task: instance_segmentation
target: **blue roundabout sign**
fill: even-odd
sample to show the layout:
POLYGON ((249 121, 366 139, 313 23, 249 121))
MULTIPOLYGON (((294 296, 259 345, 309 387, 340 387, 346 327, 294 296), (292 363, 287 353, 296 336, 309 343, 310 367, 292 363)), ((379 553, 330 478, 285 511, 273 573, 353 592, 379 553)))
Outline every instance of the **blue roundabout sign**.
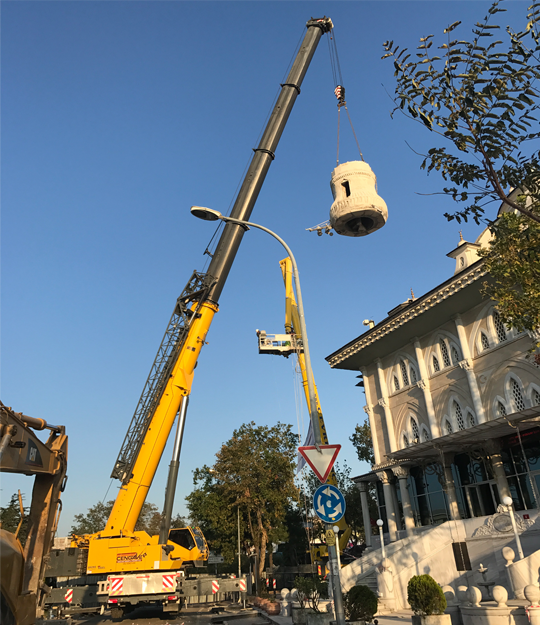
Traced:
POLYGON ((346 507, 345 498, 338 488, 332 485, 325 484, 316 489, 313 499, 313 506, 316 513, 321 520, 327 523, 333 523, 339 521, 344 515, 346 507))

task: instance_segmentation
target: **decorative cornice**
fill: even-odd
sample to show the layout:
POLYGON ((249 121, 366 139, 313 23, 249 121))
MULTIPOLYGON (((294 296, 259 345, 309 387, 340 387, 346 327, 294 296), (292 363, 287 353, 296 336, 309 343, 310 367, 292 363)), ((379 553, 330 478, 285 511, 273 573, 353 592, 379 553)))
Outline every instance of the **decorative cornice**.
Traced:
POLYGON ((413 319, 442 302, 487 274, 483 264, 473 268, 465 274, 458 274, 453 282, 445 285, 426 298, 420 298, 407 307, 403 312, 390 319, 383 325, 363 338, 360 338, 354 343, 328 360, 331 367, 334 367, 373 343, 401 327, 409 321, 413 319))
POLYGON ((387 398, 384 397, 378 400, 378 404, 384 408, 384 407, 388 407, 388 403, 387 398))
POLYGON ((420 379, 417 383, 418 388, 425 390, 428 388, 428 381, 424 379, 420 379))
POLYGON ((461 368, 467 371, 468 370, 472 370, 472 362, 466 358, 458 363, 461 368))
POLYGON ((364 412, 369 415, 371 415, 373 408, 373 407, 369 405, 365 405, 363 408, 364 412))

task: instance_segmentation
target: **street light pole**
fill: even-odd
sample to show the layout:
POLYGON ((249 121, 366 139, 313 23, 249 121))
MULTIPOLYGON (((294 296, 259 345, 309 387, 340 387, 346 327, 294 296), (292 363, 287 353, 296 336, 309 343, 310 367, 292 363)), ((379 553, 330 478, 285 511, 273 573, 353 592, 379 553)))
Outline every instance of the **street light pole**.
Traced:
MULTIPOLYGON (((216 210, 192 205, 191 210, 193 215, 204 220, 216 221, 220 220, 240 225, 245 228, 257 228, 269 234, 281 243, 291 260, 295 284, 297 303, 306 369, 306 374, 308 389, 310 417, 315 444, 317 448, 322 444, 315 392, 314 378, 311 363, 308 340, 298 268, 295 257, 286 242, 274 232, 262 225, 225 216, 216 210)), ((345 625, 345 619, 340 579, 337 549, 335 545, 328 547, 333 584, 335 609, 337 625, 345 625)), ((332 529, 332 524, 326 524, 327 529, 332 529)))
POLYGON ((379 528, 380 539, 381 545, 382 555, 382 559, 384 560, 386 556, 385 555, 385 547, 384 542, 383 527, 384 523, 381 519, 377 519, 376 523, 379 528))
POLYGON ((507 506, 512 525, 515 538, 520 559, 524 559, 524 554, 518 532, 514 516, 513 505, 513 501, 511 497, 507 496, 502 498, 502 503, 507 506))

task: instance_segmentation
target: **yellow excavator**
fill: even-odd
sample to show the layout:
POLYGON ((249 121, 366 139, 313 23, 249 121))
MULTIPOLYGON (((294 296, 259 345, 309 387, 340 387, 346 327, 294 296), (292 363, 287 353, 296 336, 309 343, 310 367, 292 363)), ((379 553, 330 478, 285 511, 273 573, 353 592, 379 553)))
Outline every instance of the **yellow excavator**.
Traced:
MULTIPOLYGON (((208 546, 199 528, 170 529, 170 522, 188 400, 198 359, 214 316, 218 310, 218 302, 245 231, 242 225, 226 223, 206 273, 194 272, 177 302, 113 470, 112 477, 120 480, 122 484, 104 530, 93 535, 74 536, 68 549, 53 551, 48 573, 58 581, 51 594, 49 605, 81 607, 97 603, 110 607, 113 619, 118 620, 140 604, 159 603, 165 611, 177 612, 188 597, 212 594, 215 580, 195 582, 184 577, 182 569, 204 563, 208 556, 208 546), (166 491, 162 525, 159 536, 150 536, 145 532, 135 531, 135 526, 178 413, 178 424, 166 491)), ((248 221, 269 168, 307 70, 321 37, 333 28, 332 20, 324 18, 308 20, 306 33, 253 156, 231 212, 230 218, 248 221)), ((225 588, 219 580, 219 591, 238 591, 240 580, 229 580, 232 586, 225 588)))
MULTIPOLYGON (((292 354, 296 354, 302 378, 304 392, 308 406, 310 406, 305 358, 302 347, 302 335, 300 329, 300 320, 293 285, 293 275, 291 259, 287 257, 280 262, 285 288, 285 334, 268 334, 264 331, 257 331, 259 349, 259 353, 279 355, 287 357, 292 354)), ((351 534, 351 529, 343 516, 340 521, 336 523, 340 530, 339 545, 340 553, 346 548, 351 534)), ((322 443, 328 445, 328 438, 319 399, 317 388, 315 387, 316 408, 318 415, 318 421, 322 443)), ((320 561, 328 557, 328 551, 326 545, 312 546, 312 561, 320 561)), ((327 483, 337 487, 338 485, 334 469, 332 469, 327 479, 327 483)))
POLYGON ((28 522, 28 532, 24 550, 18 538, 23 516, 22 499, 19 494, 21 509, 21 522, 15 533, 0 528, 0 567, 1 611, 0 622, 4 625, 32 625, 37 617, 43 616, 44 602, 48 589, 44 581, 46 563, 58 522, 61 506, 60 496, 65 487, 66 481, 68 439, 63 426, 51 425, 44 420, 17 413, 0 402, 0 472, 35 476, 28 522), (41 441, 35 431, 48 430, 49 436, 45 442, 41 441))

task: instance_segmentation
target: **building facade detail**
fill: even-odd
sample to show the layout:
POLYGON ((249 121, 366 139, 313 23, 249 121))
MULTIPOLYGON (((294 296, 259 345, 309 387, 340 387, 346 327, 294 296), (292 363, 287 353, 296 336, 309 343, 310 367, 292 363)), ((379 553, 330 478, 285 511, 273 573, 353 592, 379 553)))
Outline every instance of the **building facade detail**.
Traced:
MULTIPOLYGON (((476 250, 490 238, 486 230, 474 245, 462 241, 450 255, 458 264, 458 271, 449 279, 422 297, 410 299, 392 309, 386 318, 327 358, 331 367, 363 372, 370 423, 374 439, 376 464, 370 473, 353 478, 355 482, 371 482, 377 494, 379 513, 390 541, 394 541, 402 528, 409 535, 419 526, 434 525, 450 520, 494 515, 504 496, 511 496, 516 510, 540 509, 540 427, 540 357, 531 356, 531 335, 506 328, 494 303, 482 293, 483 260, 475 260, 476 250)), ((367 508, 367 486, 359 486, 364 515, 367 508)))

